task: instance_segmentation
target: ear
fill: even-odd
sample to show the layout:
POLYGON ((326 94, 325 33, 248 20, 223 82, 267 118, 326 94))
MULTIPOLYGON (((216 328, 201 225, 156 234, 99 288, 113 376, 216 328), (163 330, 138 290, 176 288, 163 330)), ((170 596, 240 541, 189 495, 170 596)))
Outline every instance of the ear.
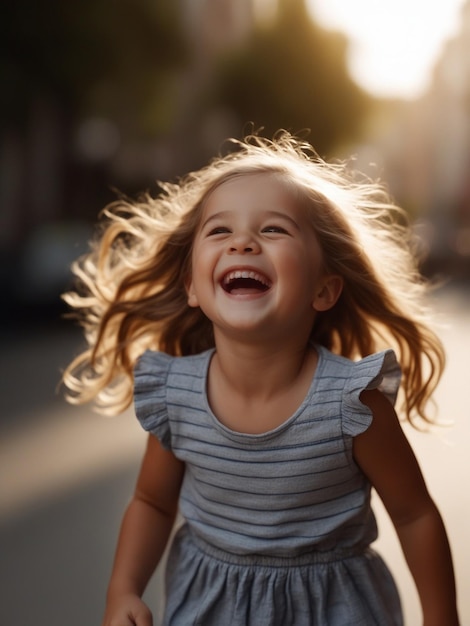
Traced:
POLYGON ((312 301, 312 307, 318 312, 330 310, 334 306, 341 294, 343 286, 343 280, 341 276, 335 275, 326 275, 320 283, 319 288, 312 301))
POLYGON ((191 278, 189 278, 185 283, 186 290, 187 294, 187 302, 190 307, 195 308, 199 307, 199 304, 197 296, 194 287, 193 282, 191 278))

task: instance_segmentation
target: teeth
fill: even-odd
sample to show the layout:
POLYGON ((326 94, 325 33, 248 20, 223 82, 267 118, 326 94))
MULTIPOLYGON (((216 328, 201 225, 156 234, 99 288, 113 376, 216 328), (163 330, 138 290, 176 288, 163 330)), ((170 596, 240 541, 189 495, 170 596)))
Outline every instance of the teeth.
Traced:
POLYGON ((235 270, 225 275, 223 281, 226 286, 232 281, 236 279, 243 278, 248 278, 259 282, 264 285, 269 287, 269 283, 265 277, 258 273, 253 271, 247 270, 235 270))

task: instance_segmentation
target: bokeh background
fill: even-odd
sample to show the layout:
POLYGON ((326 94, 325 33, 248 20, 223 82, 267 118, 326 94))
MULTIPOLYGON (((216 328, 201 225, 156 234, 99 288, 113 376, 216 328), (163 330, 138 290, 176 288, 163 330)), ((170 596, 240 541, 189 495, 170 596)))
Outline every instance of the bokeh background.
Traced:
MULTIPOLYGON (((268 137, 280 127, 305 135, 324 158, 353 157, 360 170, 385 180, 397 202, 409 212, 421 244, 423 273, 441 284, 431 301, 448 355, 448 368, 436 398, 440 417, 455 424, 432 435, 407 431, 447 524, 455 560, 463 626, 470 625, 468 585, 470 578, 469 518, 470 370, 470 6, 469 0, 382 2, 334 0, 82 0, 79 4, 48 0, 4 2, 0 30, 0 392, 0 626, 99 626, 120 517, 132 488, 145 440, 130 411, 112 420, 65 404, 58 388, 61 370, 82 346, 79 330, 63 318, 66 311, 59 295, 71 285, 70 263, 85 250, 101 208, 119 194, 133 196, 144 190, 157 193, 157 180, 169 180, 200 166, 217 153, 225 139, 255 128, 268 137)), ((382 533, 378 545, 397 577, 409 626, 420 623, 416 594, 388 520, 376 502, 382 533)), ((150 606, 159 613, 161 580, 158 572, 146 593, 150 606)))

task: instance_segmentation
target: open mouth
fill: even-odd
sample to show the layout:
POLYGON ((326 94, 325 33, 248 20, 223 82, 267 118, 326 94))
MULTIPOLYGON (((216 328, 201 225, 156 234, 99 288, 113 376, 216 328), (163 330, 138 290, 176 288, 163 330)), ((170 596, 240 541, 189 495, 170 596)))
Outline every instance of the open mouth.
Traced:
POLYGON ((235 293, 241 295, 248 294, 261 293, 266 291, 272 286, 268 278, 257 272, 249 270, 237 270, 228 273, 223 277, 222 284, 223 289, 228 293, 233 294, 235 293))

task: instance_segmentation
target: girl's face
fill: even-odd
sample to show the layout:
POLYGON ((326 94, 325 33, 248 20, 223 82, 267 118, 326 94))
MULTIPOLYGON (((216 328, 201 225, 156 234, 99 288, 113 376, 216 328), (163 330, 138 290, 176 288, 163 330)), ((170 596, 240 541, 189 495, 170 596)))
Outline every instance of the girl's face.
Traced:
POLYGON ((302 207, 284 181, 274 174, 260 173, 239 176, 224 182, 211 193, 204 203, 200 224, 195 236, 192 255, 192 275, 188 283, 188 304, 193 307, 199 306, 213 324, 216 338, 218 332, 237 338, 280 339, 284 336, 293 340, 297 337, 307 340, 311 330, 316 312, 330 308, 338 298, 341 285, 340 279, 325 275, 322 269, 322 255, 319 243, 302 207))

